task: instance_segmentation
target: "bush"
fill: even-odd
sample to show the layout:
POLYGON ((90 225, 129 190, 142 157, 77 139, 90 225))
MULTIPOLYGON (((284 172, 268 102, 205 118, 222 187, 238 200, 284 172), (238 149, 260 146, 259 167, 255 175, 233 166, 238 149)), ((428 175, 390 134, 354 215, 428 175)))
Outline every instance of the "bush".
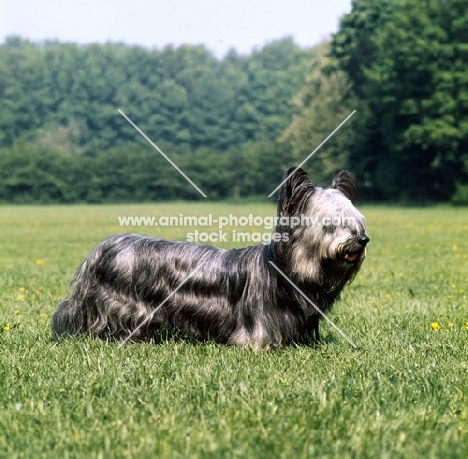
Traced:
POLYGON ((457 184, 455 192, 453 196, 452 197, 452 203, 457 206, 468 206, 468 185, 457 184))

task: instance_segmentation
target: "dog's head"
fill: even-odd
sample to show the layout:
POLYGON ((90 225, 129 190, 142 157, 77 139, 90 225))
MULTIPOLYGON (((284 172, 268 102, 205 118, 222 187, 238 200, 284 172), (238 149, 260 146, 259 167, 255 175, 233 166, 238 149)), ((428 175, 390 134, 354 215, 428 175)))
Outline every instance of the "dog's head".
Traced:
POLYGON ((337 174, 329 188, 315 187, 302 169, 289 168, 285 173, 278 203, 278 225, 276 231, 280 233, 288 232, 290 248, 289 249, 291 273, 295 278, 303 282, 314 280, 319 282, 326 276, 332 283, 340 279, 347 281, 352 279, 359 269, 364 259, 369 238, 366 233, 365 220, 363 216, 353 205, 358 190, 357 181, 354 175, 347 171, 342 171, 337 174))

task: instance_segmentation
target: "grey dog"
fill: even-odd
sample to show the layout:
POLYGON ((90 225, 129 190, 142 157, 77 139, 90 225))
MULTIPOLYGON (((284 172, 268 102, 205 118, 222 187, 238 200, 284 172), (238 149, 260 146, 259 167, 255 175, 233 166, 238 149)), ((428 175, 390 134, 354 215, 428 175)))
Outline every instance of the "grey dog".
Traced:
POLYGON ((269 243, 246 248, 227 250, 205 245, 170 241, 129 234, 112 236, 95 247, 83 262, 73 280, 73 291, 58 307, 52 318, 52 330, 56 338, 68 337, 83 333, 123 341, 131 337, 132 341, 154 339, 158 331, 165 330, 198 340, 212 339, 219 343, 248 346, 258 349, 275 349, 294 343, 308 343, 313 338, 319 340, 319 320, 321 316, 311 302, 324 313, 330 309, 346 284, 352 281, 364 261, 368 240, 364 218, 352 204, 358 192, 356 177, 348 171, 338 172, 330 188, 315 187, 303 170, 291 168, 286 171, 278 202, 278 215, 275 233, 282 235, 269 243), (314 224, 304 224, 304 216, 312 219, 314 224), (292 225, 293 216, 302 223, 292 225), (306 295, 310 301, 306 301, 300 292, 306 295))

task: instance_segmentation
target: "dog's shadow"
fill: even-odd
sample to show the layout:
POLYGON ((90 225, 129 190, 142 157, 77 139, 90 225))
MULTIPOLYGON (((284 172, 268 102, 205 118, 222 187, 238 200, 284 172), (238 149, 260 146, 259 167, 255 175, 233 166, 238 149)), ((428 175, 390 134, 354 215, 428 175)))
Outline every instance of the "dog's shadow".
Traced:
MULTIPOLYGON (((169 343, 184 343, 196 346, 202 346, 208 344, 212 345, 225 346, 227 343, 220 343, 213 338, 209 336, 203 339, 198 339, 185 335, 179 331, 174 329, 159 329, 154 332, 150 342, 156 345, 166 345, 169 343)), ((276 350, 292 348, 308 348, 315 349, 330 345, 335 345, 339 343, 339 340, 334 334, 328 333, 318 340, 311 336, 309 339, 299 343, 290 343, 282 348, 276 349, 269 349, 269 352, 275 352, 276 350)), ((235 347, 232 345, 228 345, 228 347, 235 347)))
MULTIPOLYGON (((156 346, 161 346, 186 344, 197 347, 206 346, 216 346, 230 348, 234 348, 239 346, 220 343, 212 337, 208 337, 204 339, 198 339, 185 335, 178 330, 168 329, 160 329, 155 330, 151 338, 142 340, 130 340, 125 343, 125 347, 149 343, 156 346)), ((263 352, 272 353, 280 351, 285 351, 293 349, 320 349, 329 345, 335 345, 339 343, 339 339, 331 333, 329 333, 317 340, 313 337, 300 343, 289 343, 283 347, 279 348, 263 350, 256 350, 248 346, 240 346, 246 349, 250 349, 256 353, 263 352)), ((109 336, 103 341, 98 339, 98 337, 92 334, 84 334, 67 338, 72 342, 85 342, 90 339, 104 343, 117 345, 123 342, 109 336)), ((52 336, 51 340, 57 344, 57 339, 52 336)))

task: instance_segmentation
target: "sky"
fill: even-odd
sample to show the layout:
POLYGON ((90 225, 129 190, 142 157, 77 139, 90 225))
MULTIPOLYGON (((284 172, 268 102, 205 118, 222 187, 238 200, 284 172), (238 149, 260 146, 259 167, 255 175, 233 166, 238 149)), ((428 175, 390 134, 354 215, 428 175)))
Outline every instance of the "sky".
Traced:
POLYGON ((203 44, 219 58, 223 57, 229 49, 234 48, 241 54, 247 54, 271 41, 292 35, 296 43, 302 46, 313 46, 337 30, 340 16, 351 11, 351 0, 156 0, 0 0, 0 41, 4 42, 6 36, 17 35, 32 41, 42 41, 46 39, 84 43, 122 42, 160 49, 166 45, 203 44))

